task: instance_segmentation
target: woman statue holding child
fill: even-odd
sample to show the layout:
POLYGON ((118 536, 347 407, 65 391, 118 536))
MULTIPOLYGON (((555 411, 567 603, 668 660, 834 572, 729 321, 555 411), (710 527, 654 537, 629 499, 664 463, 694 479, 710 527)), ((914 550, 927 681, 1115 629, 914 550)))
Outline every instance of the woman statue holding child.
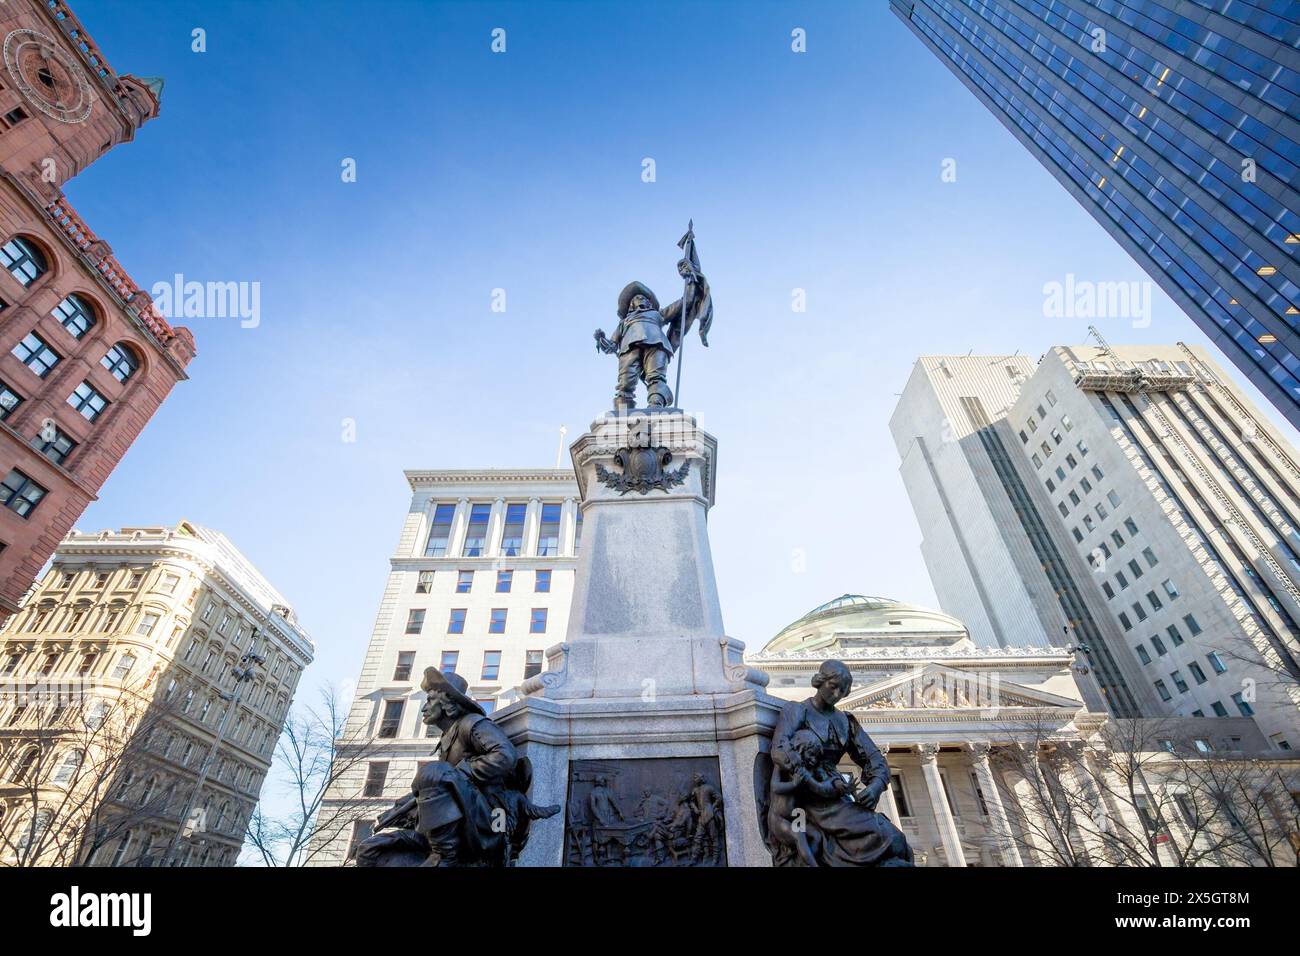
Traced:
POLYGON ((903 834, 886 816, 874 810, 890 780, 886 760, 852 715, 835 708, 853 687, 850 671, 841 661, 825 661, 811 681, 816 694, 804 701, 785 704, 773 734, 771 750, 772 770, 767 818, 769 843, 775 866, 913 866, 913 854, 903 834), (863 771, 858 781, 847 779, 837 768, 845 755, 863 771))

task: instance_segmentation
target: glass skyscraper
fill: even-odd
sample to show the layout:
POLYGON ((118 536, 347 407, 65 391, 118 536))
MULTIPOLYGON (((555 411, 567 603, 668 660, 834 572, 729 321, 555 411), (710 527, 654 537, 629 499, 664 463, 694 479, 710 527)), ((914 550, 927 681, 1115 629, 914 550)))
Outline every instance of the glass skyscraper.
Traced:
POLYGON ((1295 426, 1300 426, 1300 50, 1300 0, 891 0, 891 8, 1124 248, 1295 426))

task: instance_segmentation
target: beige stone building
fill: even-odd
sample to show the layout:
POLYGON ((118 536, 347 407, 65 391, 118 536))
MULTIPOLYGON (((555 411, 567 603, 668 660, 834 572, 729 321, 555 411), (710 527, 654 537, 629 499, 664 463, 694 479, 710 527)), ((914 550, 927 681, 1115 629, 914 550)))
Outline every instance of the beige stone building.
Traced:
POLYGON ((1300 758, 1271 746, 1251 718, 1168 718, 1142 725, 1088 710, 1076 682, 1088 672, 1069 650, 1049 647, 979 647, 962 622, 946 614, 878 597, 845 595, 816 608, 783 630, 746 661, 770 674, 769 693, 793 701, 812 696, 811 677, 828 657, 845 661, 854 676, 854 689, 839 707, 852 713, 886 755, 892 782, 879 807, 905 832, 921 865, 977 866, 1150 865, 1295 865, 1300 846, 1300 758))
POLYGON ((216 866, 234 864, 302 670, 311 662, 315 648, 284 599, 221 533, 184 521, 174 526, 70 534, 57 549, 50 568, 0 634, 0 865, 24 865, 216 866))

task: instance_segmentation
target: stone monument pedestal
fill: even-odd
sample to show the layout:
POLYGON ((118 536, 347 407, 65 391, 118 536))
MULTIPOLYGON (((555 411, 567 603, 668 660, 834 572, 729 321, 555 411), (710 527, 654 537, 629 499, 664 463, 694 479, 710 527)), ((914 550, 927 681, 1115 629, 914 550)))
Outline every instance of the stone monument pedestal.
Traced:
POLYGON ((679 409, 648 409, 604 416, 570 447, 582 499, 583 535, 565 643, 547 649, 547 669, 520 685, 524 697, 493 716, 534 767, 533 802, 563 806, 560 815, 537 822, 519 863, 537 866, 770 865, 770 855, 760 836, 758 796, 768 785, 758 754, 765 753, 782 703, 763 693, 767 677, 742 663, 743 644, 724 634, 707 531, 707 512, 715 497, 717 442, 679 409))

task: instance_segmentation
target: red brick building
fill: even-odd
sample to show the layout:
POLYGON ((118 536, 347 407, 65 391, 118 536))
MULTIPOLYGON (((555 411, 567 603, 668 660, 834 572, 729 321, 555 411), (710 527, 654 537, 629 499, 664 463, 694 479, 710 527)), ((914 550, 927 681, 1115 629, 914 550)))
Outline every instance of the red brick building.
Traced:
POLYGON ((193 338, 186 328, 172 328, 65 199, 60 187, 117 144, 131 141, 141 125, 158 115, 161 83, 115 73, 63 0, 12 0, 0 6, 0 335, 0 621, 12 613, 42 567, 178 380, 195 353, 193 338))

